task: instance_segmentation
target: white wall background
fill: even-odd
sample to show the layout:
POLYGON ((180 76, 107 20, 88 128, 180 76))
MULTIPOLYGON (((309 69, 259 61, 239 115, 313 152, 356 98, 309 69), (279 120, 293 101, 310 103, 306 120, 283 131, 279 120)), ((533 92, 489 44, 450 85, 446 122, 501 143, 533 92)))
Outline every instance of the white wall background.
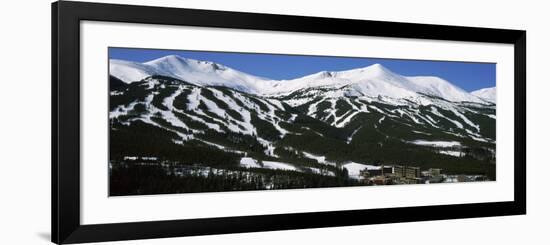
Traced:
MULTIPOLYGON (((296 0, 259 1, 249 0, 133 0, 106 0, 111 2, 253 12, 273 13, 440 24, 520 29, 528 30, 527 55, 528 59, 527 112, 528 215, 524 216, 439 221, 286 231, 120 242, 106 244, 291 244, 299 242, 316 244, 355 243, 361 244, 382 242, 415 244, 441 242, 448 244, 509 244, 529 241, 547 241, 547 221, 550 217, 550 196, 548 191, 550 167, 547 157, 547 144, 545 139, 549 138, 547 108, 547 93, 550 89, 550 81, 547 75, 550 38, 550 32, 546 24, 550 21, 544 1, 482 1, 472 0, 450 1, 426 0, 387 0, 374 2, 347 0, 330 1, 296 0)), ((24 0, 4 3, 0 9, 0 68, 0 164, 4 167, 0 171, 0 244, 48 244, 50 235, 50 8, 50 1, 24 0)))

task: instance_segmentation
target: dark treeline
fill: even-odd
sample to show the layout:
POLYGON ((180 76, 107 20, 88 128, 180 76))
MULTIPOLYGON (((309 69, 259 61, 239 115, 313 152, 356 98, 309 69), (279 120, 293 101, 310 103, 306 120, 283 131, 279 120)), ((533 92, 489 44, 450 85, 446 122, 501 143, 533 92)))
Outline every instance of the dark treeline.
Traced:
POLYGON ((248 172, 244 169, 235 168, 233 171, 220 171, 221 173, 215 173, 211 170, 204 174, 195 173, 191 174, 176 175, 174 167, 163 167, 159 165, 119 164, 115 164, 111 170, 109 188, 111 196, 137 195, 158 194, 183 193, 210 192, 255 190, 309 188, 351 186, 360 185, 357 181, 348 178, 346 169, 341 171, 334 176, 327 176, 311 173, 303 173, 292 171, 258 169, 253 172, 248 172))

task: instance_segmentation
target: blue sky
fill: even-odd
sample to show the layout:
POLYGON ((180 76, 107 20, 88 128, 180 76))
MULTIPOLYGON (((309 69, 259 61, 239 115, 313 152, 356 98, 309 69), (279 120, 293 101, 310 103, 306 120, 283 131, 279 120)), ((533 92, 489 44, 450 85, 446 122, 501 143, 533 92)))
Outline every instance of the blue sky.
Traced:
POLYGON ((408 76, 425 75, 431 75, 443 78, 462 88, 467 91, 471 91, 488 87, 494 87, 496 83, 496 65, 492 63, 483 63, 436 61, 407 60, 393 59, 312 56, 267 54, 237 53, 224 52, 192 51, 149 49, 118 48, 109 48, 109 58, 140 62, 148 61, 168 55, 177 55, 188 58, 219 63, 238 70, 254 75, 274 79, 291 79, 322 71, 340 71, 364 67, 378 63, 399 74, 408 76))

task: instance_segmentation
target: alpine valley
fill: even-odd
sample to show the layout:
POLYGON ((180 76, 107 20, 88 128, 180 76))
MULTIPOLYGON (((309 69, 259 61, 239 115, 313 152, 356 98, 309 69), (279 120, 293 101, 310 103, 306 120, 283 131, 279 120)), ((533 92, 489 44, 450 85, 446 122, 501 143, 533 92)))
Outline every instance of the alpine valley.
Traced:
POLYGON ((143 63, 111 59, 109 63, 110 83, 109 121, 110 125, 110 195, 126 195, 195 192, 322 187, 385 184, 421 183, 495 180, 496 97, 494 87, 470 93, 441 78, 433 76, 402 76, 378 64, 362 68, 344 71, 325 71, 290 80, 274 80, 251 75, 217 63, 195 60, 172 55, 143 63))

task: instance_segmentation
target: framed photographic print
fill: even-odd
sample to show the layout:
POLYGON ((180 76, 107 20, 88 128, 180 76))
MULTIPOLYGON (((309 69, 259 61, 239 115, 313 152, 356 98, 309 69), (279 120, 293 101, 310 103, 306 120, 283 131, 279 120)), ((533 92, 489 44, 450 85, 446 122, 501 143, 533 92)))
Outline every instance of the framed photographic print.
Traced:
POLYGON ((356 225, 525 214, 525 79, 526 31, 374 21, 168 8, 61 1, 52 4, 52 241, 58 244, 356 225))

